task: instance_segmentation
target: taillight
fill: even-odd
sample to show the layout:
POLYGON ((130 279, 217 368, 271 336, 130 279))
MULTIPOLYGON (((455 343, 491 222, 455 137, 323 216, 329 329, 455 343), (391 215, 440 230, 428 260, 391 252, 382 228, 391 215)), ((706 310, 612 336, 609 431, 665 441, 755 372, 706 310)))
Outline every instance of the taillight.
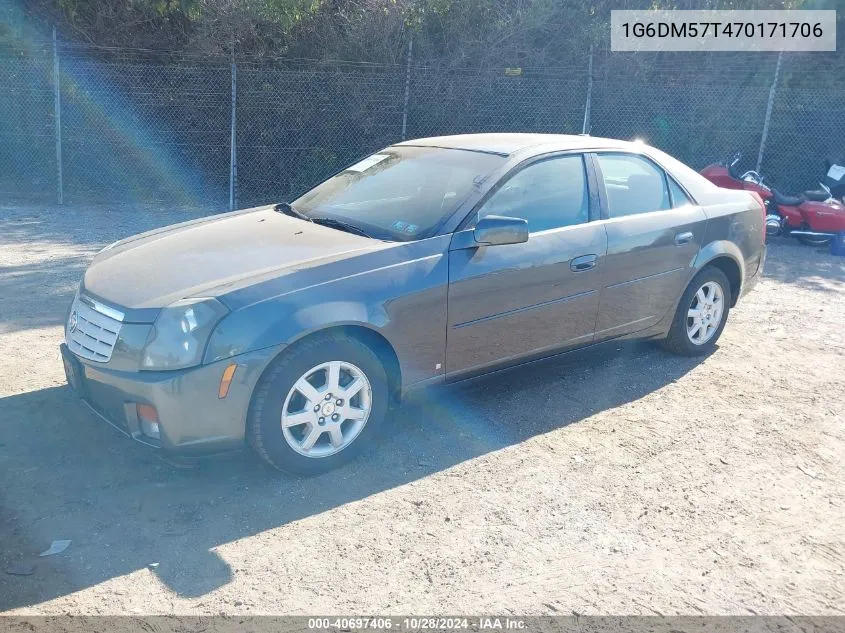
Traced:
POLYGON ((756 201, 760 206, 762 214, 762 240, 764 244, 766 241, 766 215, 767 215, 765 203, 759 193, 753 191, 749 192, 756 201))

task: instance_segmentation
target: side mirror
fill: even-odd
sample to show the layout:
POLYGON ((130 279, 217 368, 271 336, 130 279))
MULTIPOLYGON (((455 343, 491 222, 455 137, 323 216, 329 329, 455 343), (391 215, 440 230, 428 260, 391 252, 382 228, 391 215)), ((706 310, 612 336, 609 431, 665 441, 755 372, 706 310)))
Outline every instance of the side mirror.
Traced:
POLYGON ((500 245, 522 243, 527 241, 529 236, 528 223, 525 219, 490 215, 481 218, 475 226, 473 234, 474 240, 477 245, 500 245))

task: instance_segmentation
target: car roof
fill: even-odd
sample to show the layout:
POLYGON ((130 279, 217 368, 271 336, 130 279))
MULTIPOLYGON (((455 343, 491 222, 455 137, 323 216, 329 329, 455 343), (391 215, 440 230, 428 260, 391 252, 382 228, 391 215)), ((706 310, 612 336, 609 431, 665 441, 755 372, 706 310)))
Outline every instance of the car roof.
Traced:
POLYGON ((642 147, 642 145, 614 139, 581 135, 523 133, 480 133, 470 134, 432 137, 409 140, 396 144, 400 146, 412 146, 435 147, 473 151, 509 156, 516 153, 531 153, 543 151, 554 151, 609 148, 628 149, 634 146, 642 147))
POLYGON ((719 188, 687 165, 667 154, 640 141, 629 141, 585 135, 544 134, 528 133, 480 133, 472 134, 432 137, 409 140, 396 144, 400 146, 435 147, 488 153, 508 157, 515 161, 550 152, 574 150, 619 150, 642 154, 655 162, 680 182, 693 199, 700 203, 704 200, 709 200, 719 188))

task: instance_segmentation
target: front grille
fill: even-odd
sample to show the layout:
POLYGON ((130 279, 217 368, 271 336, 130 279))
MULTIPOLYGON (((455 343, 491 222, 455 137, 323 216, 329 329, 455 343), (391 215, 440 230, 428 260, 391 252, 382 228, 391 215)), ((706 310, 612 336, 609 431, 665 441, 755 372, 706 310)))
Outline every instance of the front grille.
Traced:
POLYGON ((77 296, 74 300, 66 329, 66 342, 71 351, 81 357, 98 362, 109 362, 121 328, 123 315, 117 311, 100 305, 87 297, 77 296))

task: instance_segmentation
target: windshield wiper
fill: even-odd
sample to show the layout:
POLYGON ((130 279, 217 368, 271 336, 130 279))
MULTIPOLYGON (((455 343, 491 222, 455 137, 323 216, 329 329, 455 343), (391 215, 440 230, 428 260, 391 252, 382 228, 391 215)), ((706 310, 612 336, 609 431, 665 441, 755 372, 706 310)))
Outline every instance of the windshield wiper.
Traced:
POLYGON ((314 221, 310 218, 297 210, 290 204, 286 202, 275 205, 275 210, 296 218, 311 222, 314 221))
POLYGON ((321 217, 311 218, 294 208, 291 204, 286 202, 278 203, 275 207, 276 211, 310 222, 356 234, 369 238, 374 239, 373 236, 362 229, 350 223, 332 218, 321 217))
POLYGON ((374 237, 362 229, 350 223, 332 218, 321 217, 317 217, 310 220, 314 223, 334 228, 366 237, 368 238, 375 239, 374 237))

